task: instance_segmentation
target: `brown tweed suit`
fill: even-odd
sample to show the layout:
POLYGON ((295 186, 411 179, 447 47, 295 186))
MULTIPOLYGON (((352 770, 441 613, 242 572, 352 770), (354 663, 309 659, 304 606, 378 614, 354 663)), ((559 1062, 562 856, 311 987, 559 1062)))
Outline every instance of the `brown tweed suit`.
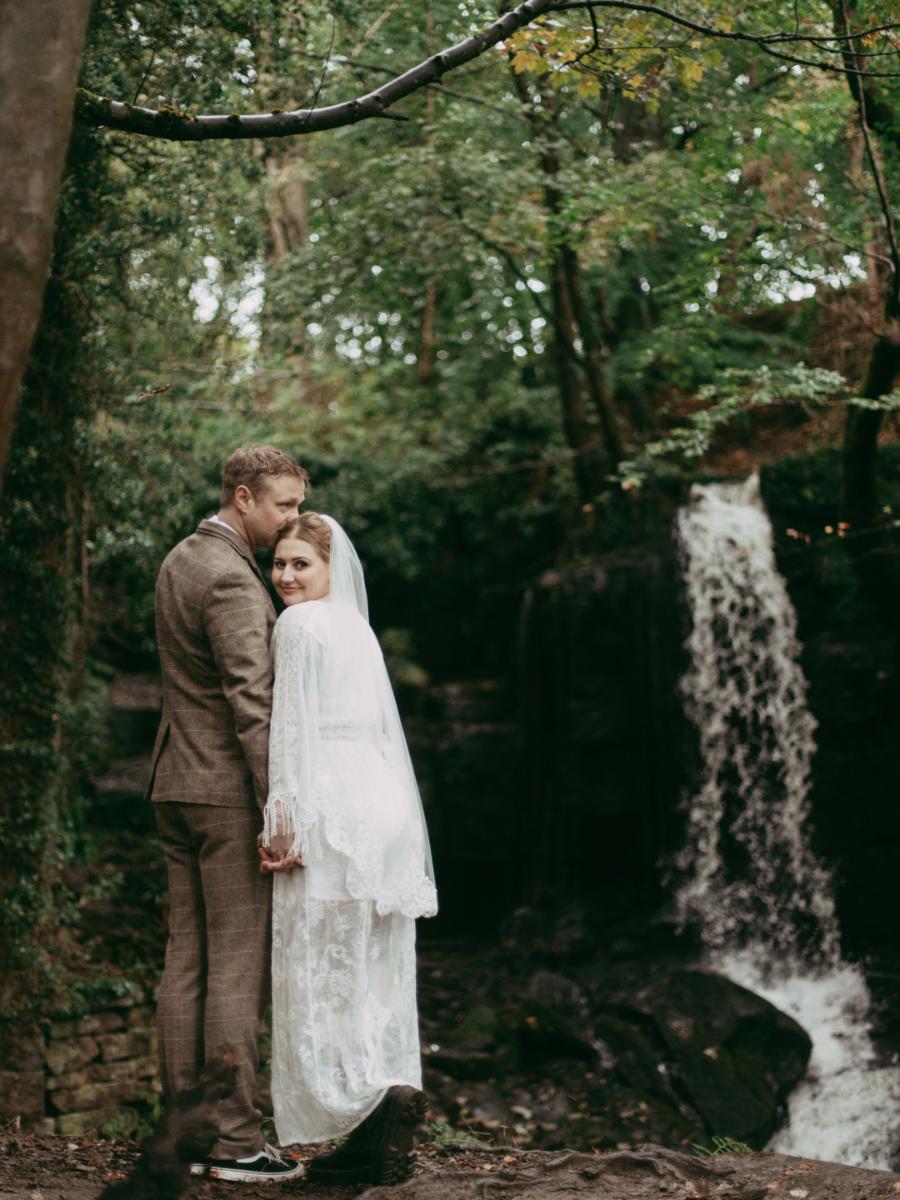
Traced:
POLYGON ((264 1145, 254 1095, 259 1025, 269 989, 271 880, 259 873, 255 843, 267 794, 268 737, 272 681, 269 641, 276 615, 264 581, 247 543, 226 528, 203 521, 196 532, 177 545, 164 560, 156 587, 156 628, 163 680, 163 714, 153 754, 149 787, 167 859, 170 903, 170 929, 157 1013, 161 1076, 166 1097, 195 1084, 205 1059, 227 1042, 235 1049, 239 1077, 234 1098, 218 1109, 219 1136, 211 1157, 234 1158, 252 1154, 264 1145))

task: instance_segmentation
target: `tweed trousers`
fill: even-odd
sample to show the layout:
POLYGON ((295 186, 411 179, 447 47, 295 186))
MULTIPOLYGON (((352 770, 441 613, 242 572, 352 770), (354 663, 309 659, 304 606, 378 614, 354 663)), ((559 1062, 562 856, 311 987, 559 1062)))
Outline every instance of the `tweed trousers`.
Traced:
POLYGON ((218 1139, 210 1154, 217 1158, 247 1157, 263 1147, 259 1112, 255 1102, 259 1026, 270 991, 271 878, 260 874, 255 838, 262 825, 258 810, 195 803, 159 802, 153 805, 167 861, 170 905, 169 935, 157 1009, 160 1067, 166 1100, 195 1084, 206 1059, 215 1057, 225 1044, 234 1051, 238 1072, 234 1097, 217 1106, 218 1139))

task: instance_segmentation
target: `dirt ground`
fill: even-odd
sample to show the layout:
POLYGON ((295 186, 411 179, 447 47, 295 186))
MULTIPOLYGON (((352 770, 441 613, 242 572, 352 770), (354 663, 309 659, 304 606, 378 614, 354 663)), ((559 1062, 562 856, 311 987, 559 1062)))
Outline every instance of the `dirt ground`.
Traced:
MULTIPOLYGON (((451 1147, 421 1145, 414 1177, 401 1186, 367 1189, 330 1189, 316 1193, 299 1180, 282 1184, 235 1184, 198 1180, 184 1193, 186 1200, 256 1200, 276 1194, 318 1196, 344 1200, 363 1193, 370 1200, 487 1200, 492 1196, 538 1200, 568 1200, 584 1194, 611 1200, 883 1200, 900 1197, 900 1175, 768 1154, 740 1154, 703 1158, 657 1147, 597 1154, 560 1151, 525 1151, 491 1147, 451 1147)), ((33 1135, 12 1127, 0 1131, 0 1200, 95 1200, 106 1185, 125 1177, 138 1157, 138 1144, 127 1141, 33 1135)))

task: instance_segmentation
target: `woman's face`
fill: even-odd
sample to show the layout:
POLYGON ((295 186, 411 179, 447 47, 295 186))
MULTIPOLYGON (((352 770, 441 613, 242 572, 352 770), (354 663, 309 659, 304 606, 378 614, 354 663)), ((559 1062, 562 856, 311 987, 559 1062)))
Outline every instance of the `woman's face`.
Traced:
POLYGON ((310 542, 293 537, 280 540, 276 545, 271 579, 276 591, 286 606, 307 601, 321 599, 327 595, 329 590, 329 566, 310 542))

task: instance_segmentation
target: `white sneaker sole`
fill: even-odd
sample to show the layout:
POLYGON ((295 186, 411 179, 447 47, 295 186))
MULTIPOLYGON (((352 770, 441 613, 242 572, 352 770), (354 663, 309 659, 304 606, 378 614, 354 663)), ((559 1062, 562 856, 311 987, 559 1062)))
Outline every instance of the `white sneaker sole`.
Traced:
POLYGON ((189 1167, 189 1172, 190 1176, 201 1177, 207 1174, 208 1168, 207 1164, 203 1163, 192 1163, 189 1167))

